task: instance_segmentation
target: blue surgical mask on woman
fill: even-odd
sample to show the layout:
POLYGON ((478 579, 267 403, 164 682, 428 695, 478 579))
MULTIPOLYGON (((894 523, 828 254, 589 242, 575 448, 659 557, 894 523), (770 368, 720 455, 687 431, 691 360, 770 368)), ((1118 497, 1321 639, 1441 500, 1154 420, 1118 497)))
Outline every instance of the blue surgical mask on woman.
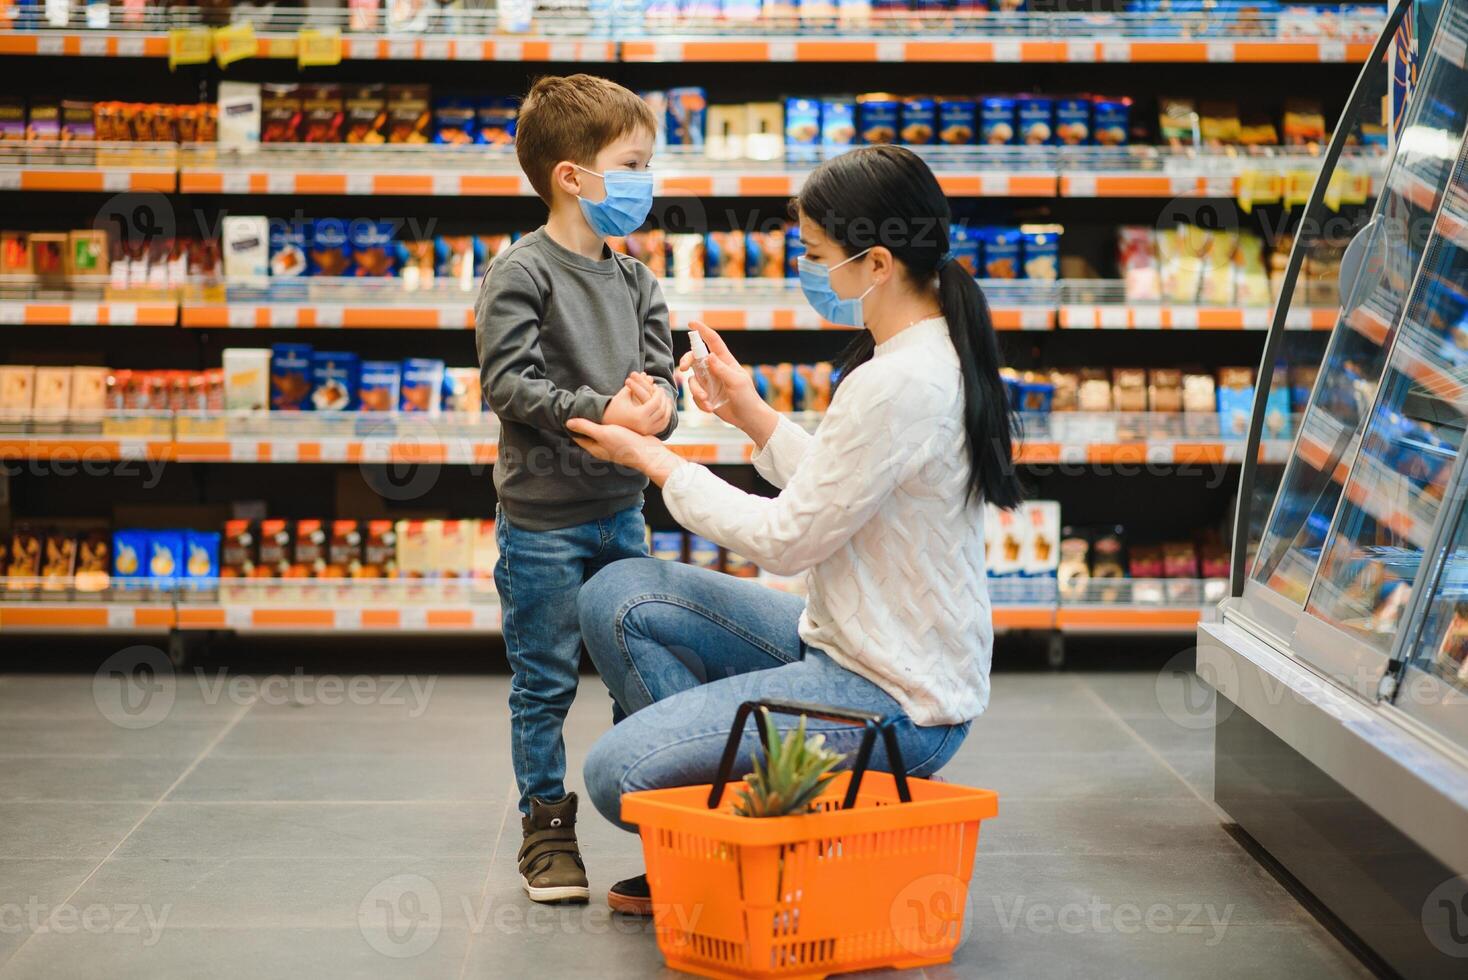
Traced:
POLYGON ((588 222, 595 231, 602 236, 625 237, 640 228, 650 212, 653 201, 653 177, 651 171, 609 171, 603 174, 573 164, 578 170, 603 178, 606 194, 602 201, 592 202, 578 195, 580 206, 588 222))
POLYGON ((817 313, 832 324, 857 328, 864 327, 862 301, 878 284, 873 284, 857 298, 843 299, 836 294, 830 282, 831 272, 871 251, 870 247, 830 267, 821 265, 801 256, 797 261, 801 288, 807 300, 817 313))

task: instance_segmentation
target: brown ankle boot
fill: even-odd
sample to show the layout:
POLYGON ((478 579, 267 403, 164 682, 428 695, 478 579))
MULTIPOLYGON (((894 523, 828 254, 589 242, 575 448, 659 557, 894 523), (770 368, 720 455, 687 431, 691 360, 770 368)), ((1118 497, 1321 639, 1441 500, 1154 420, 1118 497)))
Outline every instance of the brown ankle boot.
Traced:
POLYGON ((531 899, 538 902, 588 902, 589 888, 575 833, 577 798, 573 792, 558 801, 548 802, 531 797, 531 815, 522 817, 523 842, 519 851, 518 865, 524 889, 531 899))

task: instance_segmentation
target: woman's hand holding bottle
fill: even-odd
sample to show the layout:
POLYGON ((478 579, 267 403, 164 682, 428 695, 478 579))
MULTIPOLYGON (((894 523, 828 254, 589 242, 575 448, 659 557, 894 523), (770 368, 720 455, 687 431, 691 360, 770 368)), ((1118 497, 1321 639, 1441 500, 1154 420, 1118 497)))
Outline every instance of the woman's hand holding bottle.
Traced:
POLYGON ((696 378, 695 366, 696 352, 692 350, 683 356, 679 366, 686 376, 685 380, 696 404, 699 408, 742 430, 761 448, 779 423, 779 415, 759 396, 752 379, 730 352, 717 332, 701 322, 692 321, 689 329, 697 332, 708 349, 706 364, 709 373, 717 384, 722 386, 723 401, 717 405, 710 403, 709 394, 696 378))

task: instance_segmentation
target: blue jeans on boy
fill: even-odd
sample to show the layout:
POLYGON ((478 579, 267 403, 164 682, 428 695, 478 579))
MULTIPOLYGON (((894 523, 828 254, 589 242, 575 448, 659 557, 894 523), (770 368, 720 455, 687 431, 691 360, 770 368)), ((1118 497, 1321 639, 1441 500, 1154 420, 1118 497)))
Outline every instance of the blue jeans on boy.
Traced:
POLYGON ((577 595, 586 581, 607 565, 620 559, 646 556, 645 526, 640 508, 632 507, 600 520, 554 530, 529 530, 515 527, 502 511, 497 514, 496 532, 500 555, 494 574, 501 605, 503 634, 512 671, 510 697, 512 759, 520 797, 521 814, 528 814, 530 796, 551 801, 564 797, 565 753, 562 726, 576 693, 582 642, 577 616, 577 595))
MULTIPOLYGON (((892 720, 905 770, 913 776, 929 776, 954 756, 971 724, 920 726, 912 722, 884 689, 802 642, 797 631, 805 600, 714 571, 649 558, 622 562, 599 573, 578 595, 581 629, 588 650, 610 692, 627 715, 592 746, 583 770, 590 800, 607 819, 628 830, 635 829, 620 820, 620 799, 625 792, 713 782, 737 707, 744 701, 774 698, 803 701, 877 713, 892 720)), ((826 745, 853 758, 864 729, 849 723, 809 720, 807 731, 824 733, 826 745)), ((747 726, 733 772, 738 779, 750 771, 757 739, 753 721, 747 726)), ((872 769, 891 771, 880 739, 869 762, 872 769)), ((798 725, 799 718, 783 714, 770 716, 781 735, 798 725)))

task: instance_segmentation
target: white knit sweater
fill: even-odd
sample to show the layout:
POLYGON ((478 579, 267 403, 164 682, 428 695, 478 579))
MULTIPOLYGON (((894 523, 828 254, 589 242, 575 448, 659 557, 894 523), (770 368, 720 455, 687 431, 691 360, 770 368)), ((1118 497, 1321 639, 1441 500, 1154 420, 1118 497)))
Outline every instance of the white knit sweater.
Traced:
POLYGON ((917 725, 952 724, 976 717, 987 707, 993 633, 985 572, 982 504, 968 501, 962 385, 958 359, 942 317, 916 323, 876 349, 873 358, 845 376, 814 436, 785 419, 753 461, 761 475, 783 491, 774 499, 743 493, 698 464, 684 463, 669 477, 662 495, 673 517, 684 526, 780 575, 807 571, 808 601, 798 627, 802 640, 888 691, 917 725))

